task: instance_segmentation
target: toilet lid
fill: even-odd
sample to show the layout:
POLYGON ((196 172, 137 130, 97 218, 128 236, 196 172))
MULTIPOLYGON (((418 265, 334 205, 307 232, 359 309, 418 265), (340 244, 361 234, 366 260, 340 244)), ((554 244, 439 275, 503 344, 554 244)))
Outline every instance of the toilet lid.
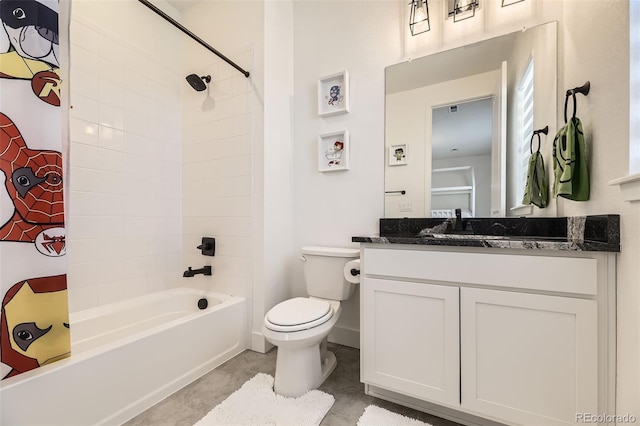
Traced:
POLYGON ((330 303, 328 301, 298 297, 280 303, 272 308, 267 314, 265 320, 265 326, 270 329, 276 331, 298 331, 314 327, 323 323, 330 319, 333 314, 330 303))

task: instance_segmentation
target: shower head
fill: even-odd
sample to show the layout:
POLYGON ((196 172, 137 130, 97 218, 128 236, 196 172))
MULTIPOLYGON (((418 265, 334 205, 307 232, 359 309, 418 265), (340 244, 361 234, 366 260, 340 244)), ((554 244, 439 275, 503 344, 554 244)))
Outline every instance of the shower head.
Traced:
POLYGON ((201 77, 196 74, 191 74, 186 77, 186 79, 193 89, 197 91, 204 91, 207 87, 205 83, 211 83, 211 75, 201 76, 201 77))

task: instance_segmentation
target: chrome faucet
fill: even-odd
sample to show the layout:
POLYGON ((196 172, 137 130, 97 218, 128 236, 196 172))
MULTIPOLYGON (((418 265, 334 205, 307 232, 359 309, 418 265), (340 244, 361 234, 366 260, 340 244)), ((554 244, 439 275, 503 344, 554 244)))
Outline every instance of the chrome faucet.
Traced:
POLYGON ((202 268, 198 269, 192 269, 192 267, 188 267, 188 270, 184 271, 183 276, 184 277, 192 277, 198 274, 202 274, 208 276, 212 275, 212 267, 209 265, 207 265, 202 268))

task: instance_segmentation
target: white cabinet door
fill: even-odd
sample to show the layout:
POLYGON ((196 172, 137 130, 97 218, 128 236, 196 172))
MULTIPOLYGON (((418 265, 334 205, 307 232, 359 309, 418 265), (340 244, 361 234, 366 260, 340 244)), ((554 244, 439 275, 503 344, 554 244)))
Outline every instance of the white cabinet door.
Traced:
POLYGON ((505 420, 511 424, 534 425, 575 424, 577 413, 598 413, 597 354, 597 307, 595 301, 571 298, 466 288, 462 288, 460 295, 461 323, 461 404, 464 408, 505 420))
POLYGON ((425 400, 459 406, 459 288, 435 285, 388 280, 364 277, 361 284, 362 334, 362 381, 377 386, 425 400))

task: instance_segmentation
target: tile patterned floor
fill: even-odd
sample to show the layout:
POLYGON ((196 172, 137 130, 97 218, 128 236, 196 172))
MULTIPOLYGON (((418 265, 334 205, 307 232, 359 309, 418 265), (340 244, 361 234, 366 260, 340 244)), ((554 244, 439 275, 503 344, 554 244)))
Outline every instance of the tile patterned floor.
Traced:
MULTIPOLYGON (((248 350, 230 360, 201 378, 190 384, 124 424, 124 426, 191 426, 204 416, 215 406, 240 387, 246 381, 259 372, 275 376, 276 349, 264 354, 248 350)), ((359 350, 339 345, 329 344, 329 349, 336 354, 338 362, 336 369, 319 389, 335 396, 335 402, 320 426, 354 426, 368 404, 374 404, 400 414, 414 418, 435 426, 455 426, 459 424, 372 397, 364 394, 364 386, 359 380, 359 350)))

